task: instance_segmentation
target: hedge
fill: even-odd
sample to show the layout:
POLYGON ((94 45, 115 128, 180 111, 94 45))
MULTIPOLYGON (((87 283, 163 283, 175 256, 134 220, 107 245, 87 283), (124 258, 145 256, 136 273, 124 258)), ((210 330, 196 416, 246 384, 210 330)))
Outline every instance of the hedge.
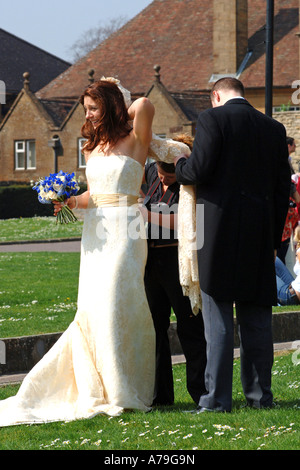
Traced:
MULTIPOLYGON (((53 205, 42 204, 38 202, 37 192, 33 190, 31 185, 12 185, 8 186, 0 186, 0 219, 19 218, 28 218, 36 216, 49 216, 53 215, 53 205)), ((80 193, 82 192, 87 188, 81 187, 80 193)))

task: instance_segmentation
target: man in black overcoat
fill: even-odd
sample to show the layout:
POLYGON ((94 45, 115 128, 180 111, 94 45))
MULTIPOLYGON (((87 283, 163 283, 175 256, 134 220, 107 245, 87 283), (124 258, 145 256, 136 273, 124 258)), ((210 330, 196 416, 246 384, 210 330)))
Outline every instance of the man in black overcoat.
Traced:
POLYGON ((289 201, 290 175, 285 129, 283 125, 254 109, 244 97, 244 85, 235 78, 226 77, 215 83, 211 92, 212 107, 199 115, 193 150, 189 158, 177 158, 175 162, 177 182, 184 185, 196 184, 197 204, 204 204, 204 245, 198 252, 199 277, 203 304, 203 314, 207 344, 206 393, 200 397, 198 412, 211 410, 220 411, 231 411, 232 405, 233 341, 233 306, 235 302, 239 327, 241 358, 241 380, 248 405, 259 408, 272 406, 271 375, 273 360, 272 317, 272 305, 277 305, 274 253, 280 244, 289 201))

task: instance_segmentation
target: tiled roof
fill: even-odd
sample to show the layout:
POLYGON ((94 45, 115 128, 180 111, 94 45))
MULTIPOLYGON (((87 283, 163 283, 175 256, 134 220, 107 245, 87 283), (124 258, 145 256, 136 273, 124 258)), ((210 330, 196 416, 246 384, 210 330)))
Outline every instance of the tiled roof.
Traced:
MULTIPOLYGON (((162 81, 170 93, 193 92, 210 88, 209 81, 213 71, 213 0, 154 0, 149 6, 86 56, 80 60, 38 93, 42 98, 65 97, 78 97, 88 84, 88 69, 93 68, 95 72, 95 80, 103 76, 117 76, 134 95, 145 94, 154 78, 153 66, 160 64, 162 81)), ((293 80, 297 79, 299 67, 299 39, 295 34, 299 32, 298 19, 299 0, 277 0, 275 4, 274 84, 274 86, 290 86, 293 80)), ((265 36, 262 30, 266 21, 266 0, 250 0, 248 3, 249 45, 254 51, 241 77, 246 87, 265 87, 265 36)))
POLYGON ((55 100, 47 100, 41 99, 40 101, 46 111, 51 118, 55 125, 55 126, 59 127, 63 122, 69 114, 71 110, 78 101, 61 99, 55 100))
MULTIPOLYGON (((275 87, 283 87, 290 86, 294 80, 298 79, 299 69, 299 39, 296 35, 299 31, 299 0, 275 0, 274 23, 274 76, 273 81, 275 87)), ((246 69, 241 78, 247 87, 263 87, 265 82, 265 33, 264 29, 266 22, 266 0, 248 0, 249 10, 248 19, 249 49, 253 49, 253 54, 246 69)))
POLYGON ((186 116, 190 121, 196 121, 198 116, 200 112, 210 107, 211 107, 210 97, 209 94, 204 94, 193 92, 185 92, 181 93, 171 93, 171 95, 186 116))
POLYGON ((23 88, 23 72, 30 72, 31 78, 31 90, 36 91, 43 87, 52 80, 67 69, 71 65, 67 62, 58 58, 47 52, 7 32, 0 28, 0 80, 5 82, 7 92, 17 93, 23 88))

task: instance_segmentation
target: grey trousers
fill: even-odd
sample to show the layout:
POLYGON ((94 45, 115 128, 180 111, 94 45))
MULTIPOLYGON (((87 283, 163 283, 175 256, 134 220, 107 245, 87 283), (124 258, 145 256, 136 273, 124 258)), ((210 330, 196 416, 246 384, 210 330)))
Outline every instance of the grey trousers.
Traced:
MULTIPOLYGON (((239 328, 241 367, 241 380, 245 397, 249 405, 258 408, 272 406, 273 396, 271 390, 271 373, 273 362, 272 315, 272 307, 259 306, 252 303, 236 302, 236 311, 239 328)), ((201 396, 198 406, 208 408, 218 411, 232 411, 232 386, 233 364, 234 335, 233 302, 216 300, 202 291, 202 309, 207 347, 207 364, 205 374, 205 382, 207 393, 201 396)))

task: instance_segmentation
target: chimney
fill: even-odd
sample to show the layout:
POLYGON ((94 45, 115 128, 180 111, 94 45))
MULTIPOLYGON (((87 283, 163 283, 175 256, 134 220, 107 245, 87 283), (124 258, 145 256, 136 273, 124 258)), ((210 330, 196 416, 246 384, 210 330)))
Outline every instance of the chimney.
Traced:
POLYGON ((214 74, 236 74, 246 54, 248 46, 248 0, 213 0, 213 58, 214 74))

